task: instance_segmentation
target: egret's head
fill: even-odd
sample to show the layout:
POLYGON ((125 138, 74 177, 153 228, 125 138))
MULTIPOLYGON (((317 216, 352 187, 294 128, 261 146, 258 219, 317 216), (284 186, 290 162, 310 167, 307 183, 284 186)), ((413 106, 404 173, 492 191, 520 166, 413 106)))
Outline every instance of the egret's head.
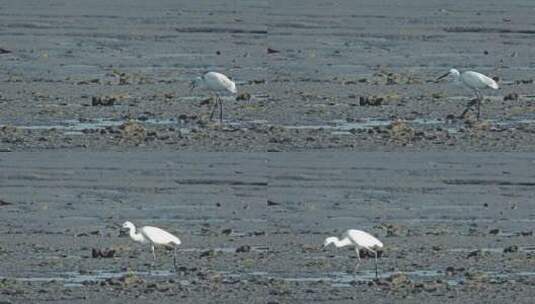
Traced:
POLYGON ((191 81, 189 86, 190 90, 190 91, 194 89, 199 86, 200 86, 201 82, 202 84, 203 79, 201 77, 197 77, 191 81))
POLYGON ((323 244, 323 248, 324 248, 337 241, 337 238, 335 237, 330 237, 326 238, 323 244))
POLYGON ((230 86, 229 91, 233 94, 237 94, 237 90, 236 86, 234 82, 232 82, 231 87, 230 86))
POLYGON ((438 82, 440 80, 447 77, 452 79, 453 80, 458 80, 460 76, 460 72, 456 69, 450 69, 449 72, 443 75, 438 78, 437 79, 438 82))
POLYGON ((122 228, 129 229, 134 229, 135 227, 133 223, 129 221, 127 221, 123 223, 122 228))

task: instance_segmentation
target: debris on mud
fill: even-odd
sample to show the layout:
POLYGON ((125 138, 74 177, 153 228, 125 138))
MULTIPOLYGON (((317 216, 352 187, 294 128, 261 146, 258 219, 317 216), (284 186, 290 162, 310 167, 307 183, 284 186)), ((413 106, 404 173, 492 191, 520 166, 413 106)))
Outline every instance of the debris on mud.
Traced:
POLYGON ((484 282, 489 280, 489 276, 487 273, 479 271, 467 271, 465 274, 466 279, 472 281, 480 282, 484 282))
POLYGON ((397 224, 383 224, 379 227, 381 228, 385 230, 386 230, 386 236, 389 237, 402 237, 406 236, 410 233, 409 232, 408 228, 403 225, 397 224))
POLYGON ((483 251, 480 249, 476 249, 478 250, 474 250, 468 253, 467 258, 475 257, 479 257, 483 255, 483 251))
POLYGON ((518 101, 519 99, 519 95, 517 93, 513 92, 511 93, 510 93, 504 96, 503 99, 505 101, 518 101))
POLYGON ((113 106, 117 99, 115 97, 109 96, 93 96, 91 105, 94 106, 113 106))
POLYGON ((119 126, 119 128, 121 131, 121 136, 124 141, 131 141, 140 142, 144 140, 146 135, 146 133, 145 129, 142 124, 139 123, 135 121, 130 120, 119 126))
POLYGON ((5 125, 5 126, 0 127, 0 142, 9 143, 19 143, 24 142, 24 138, 21 130, 14 126, 9 125, 5 125))
POLYGON ((403 142, 410 142, 415 136, 415 130, 404 121, 402 120, 394 120, 387 128, 389 131, 390 136, 393 140, 403 142))
POLYGON ((247 92, 245 92, 238 94, 236 97, 236 101, 249 101, 251 99, 251 95, 247 92))
POLYGON ((359 99, 359 105, 362 106, 379 106, 383 104, 385 100, 384 99, 383 97, 377 96, 360 96, 359 99))
POLYGON ((251 246, 247 245, 243 245, 239 247, 238 247, 235 252, 238 253, 246 253, 251 251, 251 246))
POLYGON ((446 276, 452 276, 457 275, 457 274, 462 272, 465 271, 465 268, 462 267, 456 268, 452 266, 448 266, 445 270, 445 271, 446 276))
POLYGON ((127 287, 144 284, 144 280, 136 275, 132 273, 128 273, 118 278, 111 278, 107 279, 101 283, 101 285, 120 286, 127 287))
POLYGON ((213 249, 208 249, 210 250, 206 250, 200 253, 199 258, 200 258, 209 257, 207 258, 213 257, 217 255, 217 252, 213 249))
POLYGON ((501 233, 501 230, 497 228, 493 229, 492 228, 489 232, 489 234, 497 235, 501 233))
POLYGON ((363 96, 359 96, 359 105, 362 106, 379 106, 388 104, 391 102, 393 102, 401 100, 400 96, 394 93, 389 93, 391 94, 377 95, 363 96))
POLYGON ((4 206, 11 205, 13 204, 4 200, 0 199, 0 206, 4 206))
POLYGON ((465 123, 466 127, 471 129, 471 130, 475 132, 484 131, 488 131, 490 130, 492 126, 490 122, 488 121, 482 121, 484 120, 479 121, 474 119, 467 118, 465 121, 465 123))
POLYGON ((268 47, 267 49, 267 53, 269 54, 273 54, 278 53, 281 51, 268 47))
POLYGON ((398 73, 381 71, 374 74, 374 79, 373 84, 399 85, 416 84, 420 84, 423 82, 412 75, 403 73, 398 73))
POLYGON ((386 281, 390 283, 391 287, 395 289, 410 286, 412 283, 408 276, 401 272, 393 274, 387 278, 386 277, 386 281))
POLYGON ((281 204, 278 202, 274 202, 276 201, 270 200, 268 198, 267 202, 267 206, 276 206, 281 204))
POLYGON ((518 252, 519 249, 518 246, 514 245, 510 245, 512 246, 509 246, 503 249, 503 253, 513 253, 518 252))
POLYGON ((92 248, 92 257, 95 258, 111 258, 115 256, 116 250, 112 249, 102 248, 104 249, 96 248, 92 248))

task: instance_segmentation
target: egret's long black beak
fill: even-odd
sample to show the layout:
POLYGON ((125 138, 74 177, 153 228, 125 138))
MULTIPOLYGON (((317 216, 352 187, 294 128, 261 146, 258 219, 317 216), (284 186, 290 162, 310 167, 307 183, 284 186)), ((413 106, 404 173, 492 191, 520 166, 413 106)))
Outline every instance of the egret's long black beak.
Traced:
POLYGON ((449 71, 448 73, 445 73, 445 74, 441 76, 436 79, 437 82, 442 79, 450 75, 449 71))

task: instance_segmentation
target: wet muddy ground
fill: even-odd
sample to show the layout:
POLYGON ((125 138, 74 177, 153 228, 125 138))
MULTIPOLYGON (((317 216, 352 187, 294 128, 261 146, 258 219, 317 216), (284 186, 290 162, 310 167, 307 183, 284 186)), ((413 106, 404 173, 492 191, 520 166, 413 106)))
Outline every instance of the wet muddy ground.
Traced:
POLYGON ((535 95, 533 49, 534 26, 531 18, 535 10, 531 1, 481 1, 458 4, 429 1, 390 4, 373 1, 333 1, 215 1, 211 3, 161 1, 157 4, 138 1, 110 4, 106 1, 50 1, 9 3, 0 7, 1 24, 0 85, 0 150, 7 151, 54 149, 100 150, 280 151, 327 150, 386 151, 419 150, 532 151, 535 135, 535 95), (452 67, 477 70, 498 79, 501 90, 485 92, 488 97, 482 108, 483 122, 474 122, 473 112, 465 119, 456 119, 473 95, 469 90, 446 83, 435 83, 435 79, 452 67), (225 100, 225 124, 221 127, 208 121, 210 96, 201 90, 188 90, 189 80, 208 70, 222 71, 238 83, 240 101, 230 96, 225 100), (125 129, 126 121, 136 125, 125 129))
POLYGON ((532 154, 416 153, 302 153, 298 154, 250 153, 186 153, 140 152, 123 154, 113 153, 93 153, 41 152, 37 158, 33 153, 4 153, 0 159, 1 204, 0 257, 2 261, 0 299, 5 303, 25 303, 43 301, 66 303, 132 302, 185 303, 351 303, 364 301, 376 303, 504 303, 514 299, 514 303, 531 303, 535 292, 535 251, 533 197, 535 159, 532 154), (385 247, 379 260, 379 280, 374 280, 373 259, 364 259, 359 271, 353 275, 356 254, 350 249, 320 249, 325 237, 342 233, 348 227, 358 227, 371 232, 384 241, 385 247), (157 225, 179 235, 183 243, 178 252, 179 274, 172 270, 172 251, 158 250, 159 261, 151 268, 150 248, 132 242, 120 229, 120 223, 128 219, 139 225, 157 225))
POLYGON ((390 3, 378 1, 141 1, 116 2, 98 1, 23 1, 0 4, 0 149, 0 170, 0 303, 272 303, 505 303, 531 303, 535 294, 534 171, 535 116, 534 5, 529 1, 470 1, 452 4, 437 0, 390 3), (356 274, 351 273, 357 258, 352 250, 319 249, 326 236, 338 235, 349 227, 366 229, 384 240, 379 279, 374 281, 373 262, 367 258, 356 274), (172 271, 171 251, 158 250, 159 262, 151 269, 149 249, 132 242, 117 227, 124 221, 163 227, 180 236, 179 273, 172 271), (501 90, 487 91, 480 122, 475 121, 473 111, 464 119, 457 118, 473 95, 466 89, 434 80, 452 67, 477 70, 497 79, 501 90), (209 69, 229 74, 238 84, 239 98, 225 96, 225 122, 221 126, 209 121, 210 95, 201 90, 189 91, 188 81, 209 69))

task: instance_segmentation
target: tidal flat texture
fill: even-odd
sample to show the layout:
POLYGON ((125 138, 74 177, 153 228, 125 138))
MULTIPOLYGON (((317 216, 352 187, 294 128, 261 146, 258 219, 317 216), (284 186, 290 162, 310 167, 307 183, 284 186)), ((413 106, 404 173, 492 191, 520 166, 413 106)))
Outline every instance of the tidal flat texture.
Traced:
POLYGON ((437 0, 400 1, 136 1, 13 1, 0 6, 0 60, 0 149, 6 151, 57 149, 102 151, 153 150, 224 151, 302 151, 307 150, 390 151, 409 150, 444 151, 533 151, 535 137, 534 70, 535 25, 532 18, 535 11, 532 1, 469 1, 451 3, 437 0), (486 97, 482 107, 482 121, 475 121, 472 111, 463 119, 457 118, 475 94, 468 89, 445 82, 435 83, 436 78, 454 67, 463 70, 474 70, 498 79, 500 90, 483 90, 486 97), (209 70, 223 72, 236 80, 239 97, 225 96, 223 127, 208 120, 212 95, 200 89, 189 91, 189 81, 209 70))
POLYGON ((389 303, 506 303, 531 303, 535 294, 535 240, 533 234, 534 213, 535 159, 532 154, 510 153, 188 153, 140 152, 130 153, 41 152, 37 158, 34 153, 7 153, 0 156, 0 286, 0 299, 5 303, 193 303, 350 303, 360 302, 389 303), (386 244, 379 257, 379 279, 375 280, 373 259, 364 258, 358 272, 353 273, 357 255, 353 249, 320 248, 326 236, 341 235, 346 228, 361 228, 379 237, 386 244), (153 267, 149 245, 134 243, 119 227, 127 219, 138 226, 155 225, 178 235, 183 242, 178 251, 178 274, 172 268, 172 251, 157 250, 158 260, 153 267))

